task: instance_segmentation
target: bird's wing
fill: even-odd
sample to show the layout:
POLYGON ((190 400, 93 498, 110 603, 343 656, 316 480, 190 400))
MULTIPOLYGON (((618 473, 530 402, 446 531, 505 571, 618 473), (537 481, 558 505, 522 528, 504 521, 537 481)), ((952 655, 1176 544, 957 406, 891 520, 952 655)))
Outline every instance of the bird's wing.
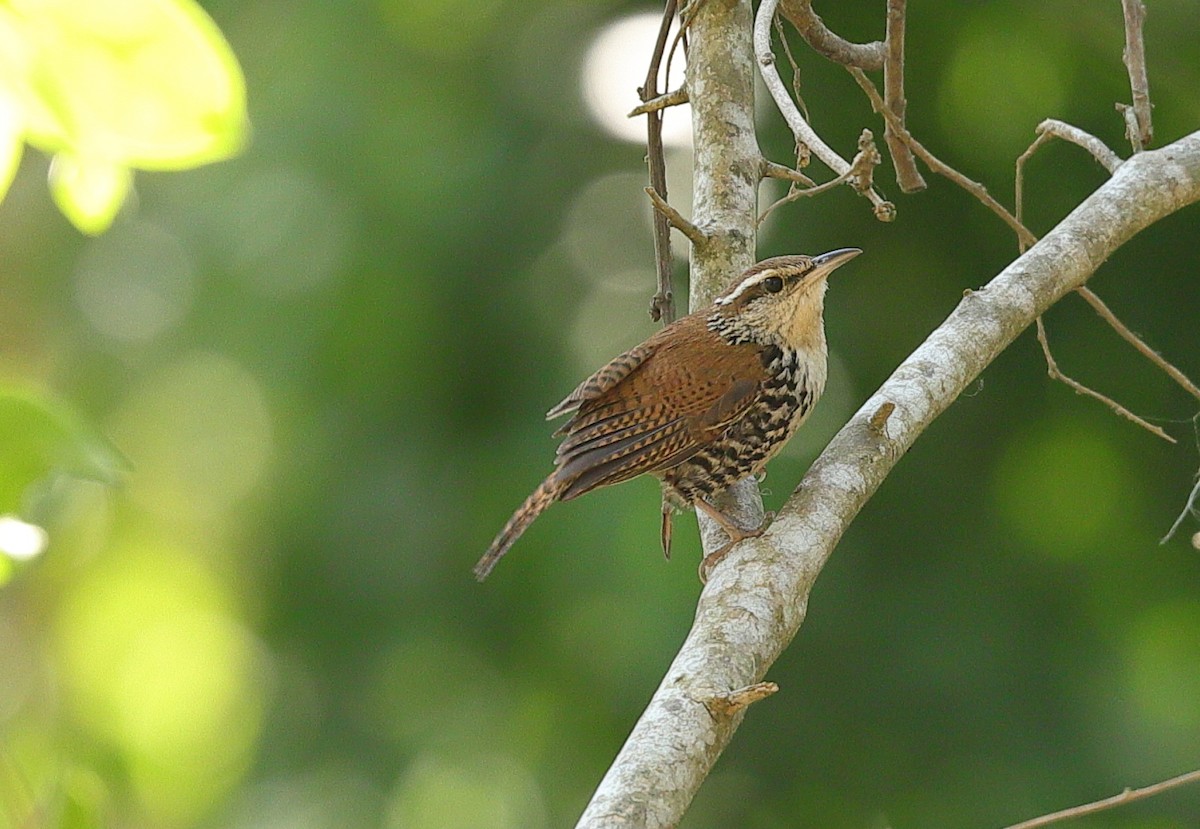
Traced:
POLYGON ((641 365, 655 351, 655 344, 652 340, 643 343, 615 358, 586 379, 564 399, 546 413, 546 419, 553 419, 579 408, 584 402, 595 399, 622 381, 641 365))
POLYGON ((731 346, 724 342, 718 359, 696 359, 688 343, 674 339, 658 345, 634 370, 610 384, 607 390, 579 402, 575 416, 560 430, 566 435, 557 453, 558 479, 566 484, 561 499, 568 500, 600 486, 624 481, 645 472, 661 471, 688 459, 742 416, 755 398, 764 371, 753 346, 731 346))

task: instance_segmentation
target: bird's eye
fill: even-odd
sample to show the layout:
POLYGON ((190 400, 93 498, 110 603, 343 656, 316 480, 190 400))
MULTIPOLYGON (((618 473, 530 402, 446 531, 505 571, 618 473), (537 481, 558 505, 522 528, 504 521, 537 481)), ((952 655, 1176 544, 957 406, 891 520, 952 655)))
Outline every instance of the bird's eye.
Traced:
POLYGON ((778 293, 783 289, 784 283, 782 278, 778 276, 772 276, 763 280, 761 284, 764 290, 769 293, 774 294, 778 293))

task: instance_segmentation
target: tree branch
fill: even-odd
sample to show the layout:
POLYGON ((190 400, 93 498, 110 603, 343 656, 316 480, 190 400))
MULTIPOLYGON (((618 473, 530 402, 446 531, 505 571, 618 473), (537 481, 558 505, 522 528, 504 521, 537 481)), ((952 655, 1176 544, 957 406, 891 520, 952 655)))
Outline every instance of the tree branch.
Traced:
POLYGON ((1122 0, 1125 29, 1125 47, 1123 57, 1130 77, 1132 101, 1132 110, 1123 110, 1129 125, 1128 136, 1136 152, 1141 150, 1152 141, 1153 134, 1144 47, 1143 26, 1146 10, 1142 0, 1122 0))
MULTIPOLYGON (((1080 287, 1109 256, 1136 233, 1200 198, 1200 131, 1161 149, 1136 154, 1057 226, 982 288, 966 295, 955 310, 862 406, 814 463, 764 536, 738 544, 713 572, 701 596, 691 632, 578 825, 675 826, 745 713, 740 709, 728 717, 714 715, 705 702, 759 682, 802 625, 812 585, 846 528, 916 439, 1012 340, 1064 294, 1080 287), (895 405, 886 419, 878 415, 888 404, 895 405)), ((709 2, 702 9, 724 5, 709 2)))
POLYGON ((839 64, 857 67, 865 71, 878 71, 883 68, 886 54, 885 44, 879 41, 863 44, 850 42, 828 29, 812 8, 811 0, 783 0, 781 7, 782 14, 789 19, 814 51, 839 64))
MULTIPOLYGON (((670 216, 660 209, 653 216, 653 230, 656 268, 656 290, 652 297, 649 310, 652 319, 668 324, 675 318, 671 279, 672 267, 669 225, 670 216)), ((647 118, 647 163, 650 182, 647 191, 664 204, 667 198, 665 154, 662 139, 662 114, 661 107, 644 111, 647 118)), ((660 65, 676 10, 677 0, 666 0, 662 19, 644 85, 638 90, 643 104, 658 99, 658 78, 660 65)))
MULTIPOLYGON (((771 48, 771 25, 779 0, 762 0, 755 17, 753 41, 755 55, 762 78, 777 107, 792 131, 798 144, 806 146, 837 176, 844 176, 852 166, 823 141, 810 126, 789 94, 775 67, 775 58, 771 48)), ((888 222, 894 215, 894 206, 885 200, 871 187, 861 191, 871 202, 878 217, 888 222)))
MULTIPOLYGON (((750 0, 706 0, 685 6, 691 37, 688 55, 687 86, 692 115, 694 154, 693 221, 705 238, 691 249, 690 307, 707 306, 728 281, 755 261, 757 191, 763 167, 754 127, 754 71, 750 0)), ((727 740, 679 743, 670 731, 661 731, 658 726, 674 727, 670 719, 644 718, 605 776, 576 826, 581 829, 617 826, 662 827, 674 825, 686 809, 706 771, 713 765, 727 740)), ((750 698, 737 697, 723 708, 717 701, 755 682, 710 686, 688 697, 689 734, 740 718, 750 698), (709 706, 734 713, 718 718, 710 712, 709 706)), ((759 526, 765 516, 756 482, 746 478, 718 498, 719 509, 743 526, 759 526)), ((724 544, 724 533, 705 515, 697 516, 705 552, 712 552, 724 544)))
POLYGON ((1168 790, 1200 781, 1200 770, 1196 770, 1150 785, 1136 789, 1126 789, 1119 794, 1083 805, 1070 808, 1035 818, 1007 827, 1007 829, 1037 829, 1061 821, 1085 816, 1160 794, 1168 790))
MULTIPOLYGON (((885 103, 900 123, 904 123, 907 104, 904 92, 904 80, 906 0, 887 0, 886 59, 884 66, 885 103)), ((903 192, 911 193, 926 189, 927 185, 917 168, 910 149, 895 133, 891 125, 885 125, 885 138, 894 166, 898 184, 903 192)))

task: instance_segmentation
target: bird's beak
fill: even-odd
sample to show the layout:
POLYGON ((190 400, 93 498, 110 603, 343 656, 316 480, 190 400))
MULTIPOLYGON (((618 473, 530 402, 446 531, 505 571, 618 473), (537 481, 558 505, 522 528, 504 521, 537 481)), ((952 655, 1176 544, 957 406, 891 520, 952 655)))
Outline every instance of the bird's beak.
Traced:
POLYGON ((828 277, 830 273, 862 253, 862 249, 854 248, 842 248, 812 257, 813 269, 808 278, 816 277, 821 278, 828 277))

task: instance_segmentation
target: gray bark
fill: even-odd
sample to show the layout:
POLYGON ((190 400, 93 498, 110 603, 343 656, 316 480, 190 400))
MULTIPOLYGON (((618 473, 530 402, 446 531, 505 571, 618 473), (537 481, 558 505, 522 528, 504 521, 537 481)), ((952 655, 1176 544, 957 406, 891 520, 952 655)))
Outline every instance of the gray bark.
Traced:
POLYGON ((712 706, 712 699, 760 681, 803 623, 811 586, 848 525, 917 438, 1018 334, 1065 294, 1085 284, 1098 267, 1132 236, 1164 217, 1200 200, 1200 131, 1158 150, 1137 154, 1042 239, 980 289, 967 294, 952 313, 862 406, 813 464, 764 537, 740 543, 716 569, 701 596, 692 630, 579 822, 579 827, 675 827, 741 720, 742 710, 725 716, 712 706), (888 403, 896 408, 881 426, 871 418, 888 403))

